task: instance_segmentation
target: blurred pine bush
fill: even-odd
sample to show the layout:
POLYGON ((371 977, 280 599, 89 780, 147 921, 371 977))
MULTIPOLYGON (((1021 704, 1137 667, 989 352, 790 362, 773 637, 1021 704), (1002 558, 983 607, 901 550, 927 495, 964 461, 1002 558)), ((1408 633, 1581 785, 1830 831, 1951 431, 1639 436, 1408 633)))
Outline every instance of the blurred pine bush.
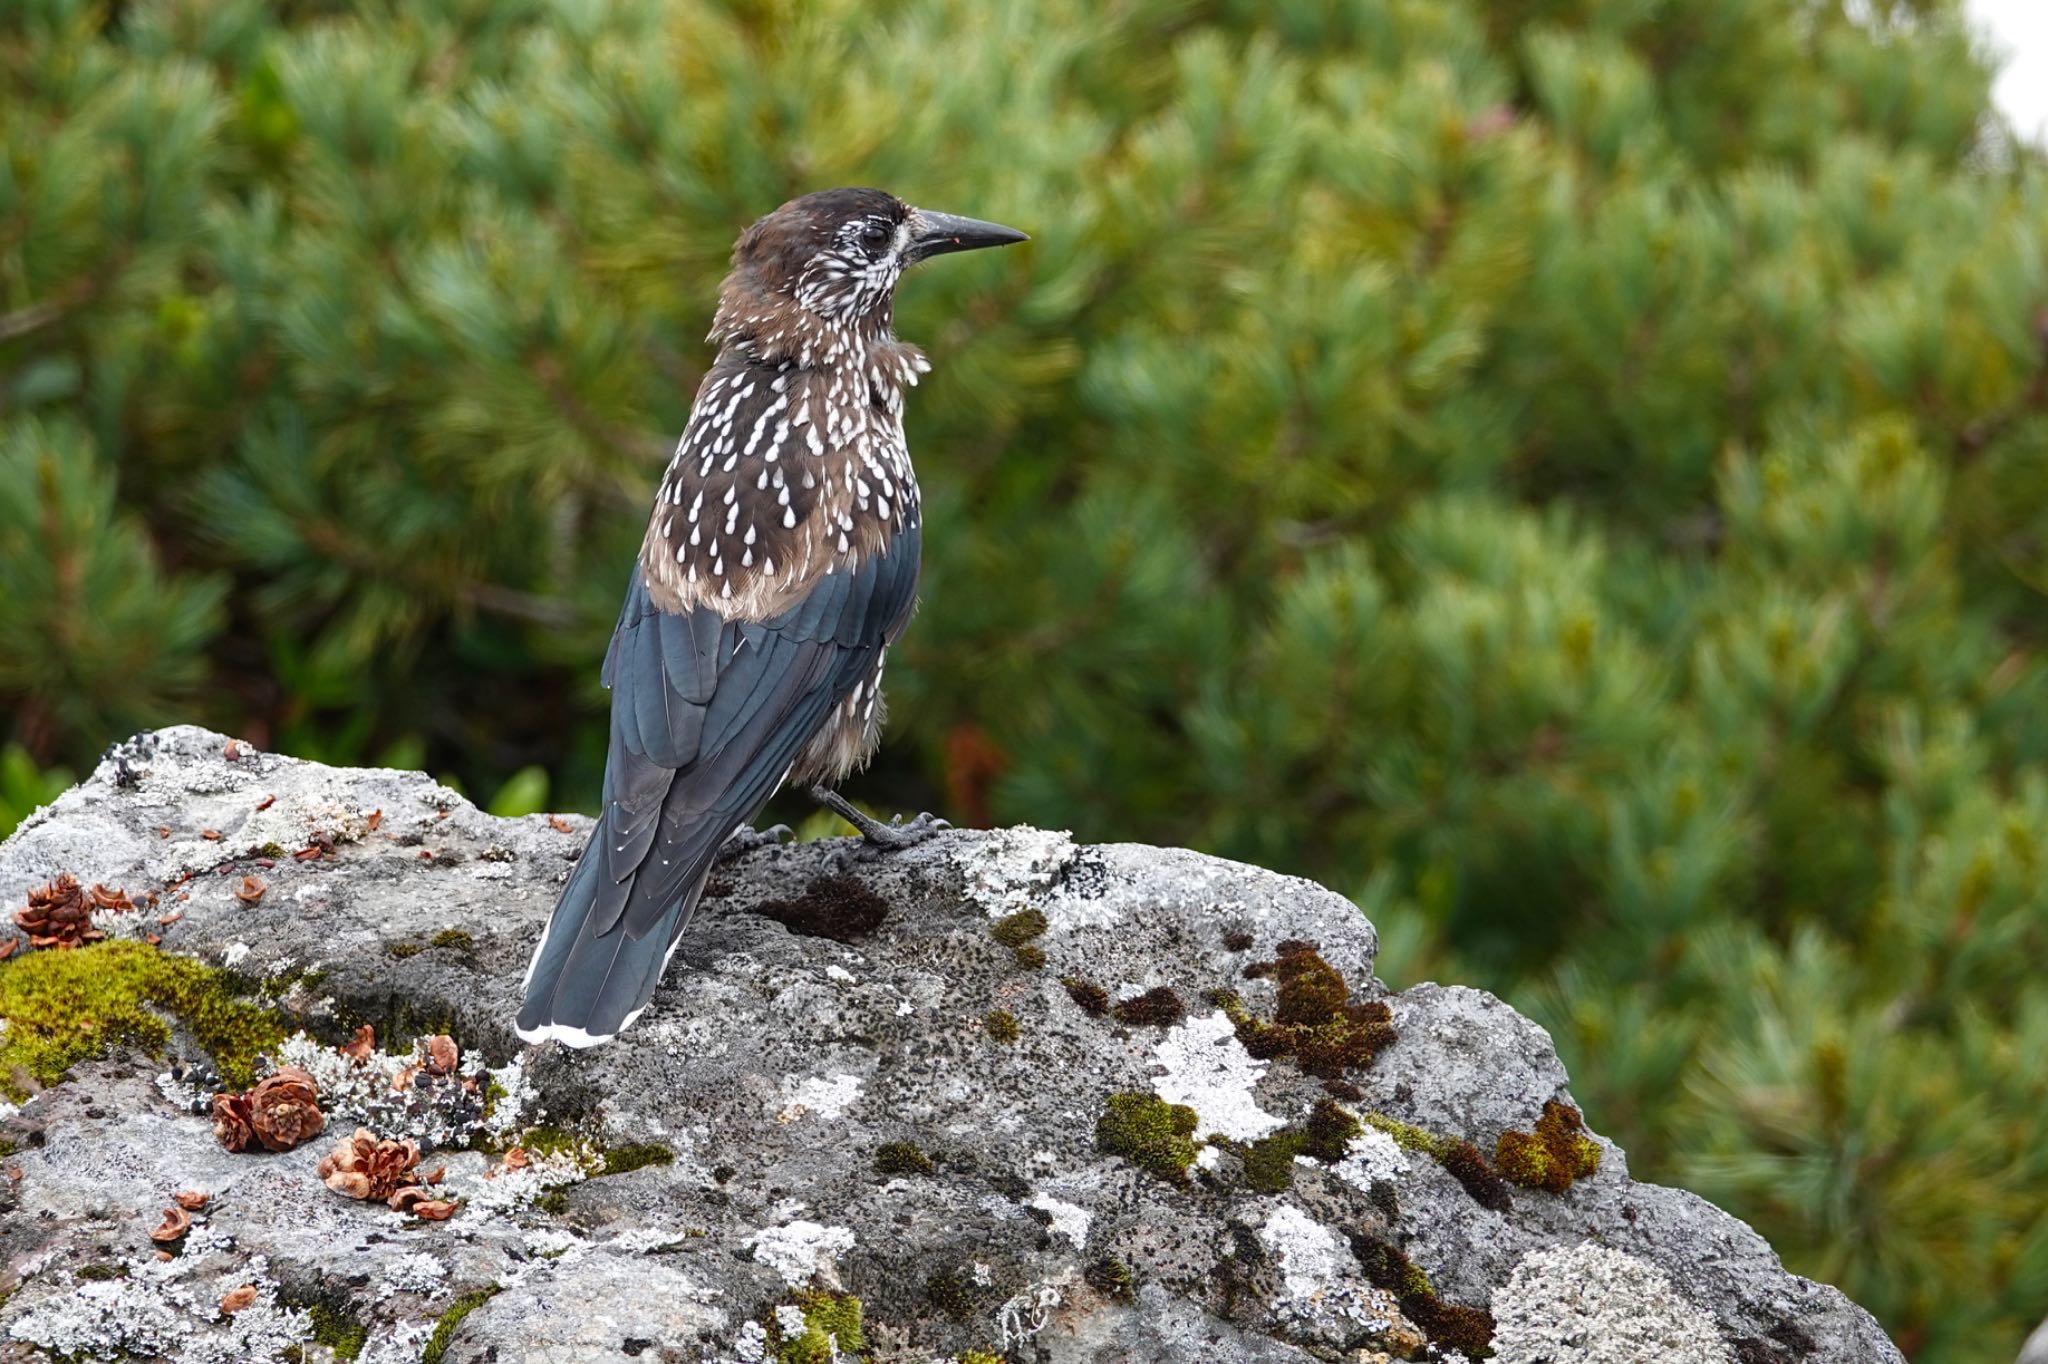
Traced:
POLYGON ((925 606, 892 671, 896 726, 869 793, 969 820, 1030 820, 1100 837, 1186 843, 1318 877, 1353 893, 1387 933, 1387 972, 1490 984, 1554 1028, 1592 1122, 1627 1146, 1636 1174, 1685 1183, 1755 1222, 1796 1268, 1842 1284, 1928 1364, 2003 1364, 2048 1305, 2048 613, 2048 173, 1990 128, 1987 70, 1946 0, 1052 0, 1035 6, 600 0, 17 0, 0 15, 0 683, 12 804, 131 727, 185 717, 315 758, 426 764, 511 807, 592 799, 605 728, 596 670, 650 492, 701 372, 712 291, 737 228, 802 189, 861 182, 1031 230, 1032 246, 912 279, 899 322, 939 363, 909 417, 930 504, 925 606))

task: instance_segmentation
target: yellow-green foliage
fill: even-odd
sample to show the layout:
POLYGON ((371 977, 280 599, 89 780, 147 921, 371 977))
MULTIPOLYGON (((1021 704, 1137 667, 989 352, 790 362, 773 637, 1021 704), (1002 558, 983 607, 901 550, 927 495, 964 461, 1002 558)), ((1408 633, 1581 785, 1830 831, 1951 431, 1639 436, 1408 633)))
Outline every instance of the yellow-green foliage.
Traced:
POLYGON ((1007 1045, 1015 1042, 1020 1034, 1020 1025, 1015 1015, 1007 1010, 994 1010, 984 1016, 984 1027, 989 1037, 993 1040, 1007 1045))
POLYGON ((421 1357, 422 1364, 440 1364, 453 1340, 454 1334, 466 1317, 485 1304, 501 1290, 496 1284, 461 1295, 441 1314, 421 1357))
POLYGON ((275 1014, 237 995, 239 980, 230 974, 132 940, 111 940, 79 948, 38 950, 0 963, 0 1016, 8 1024, 0 1034, 0 1087, 12 1087, 7 1078, 17 1066, 42 1084, 54 1083, 70 1066, 118 1042, 160 1051, 171 1039, 170 1018, 182 1023, 207 1053, 228 1084, 239 1086, 253 1082, 257 1060, 284 1040, 285 1032, 275 1014))
POLYGON ((868 1347, 863 1330, 863 1307, 860 1299, 855 1296, 814 1291, 798 1299, 806 1329, 795 1337, 781 1337, 779 1324, 771 1327, 771 1352, 776 1364, 829 1364, 833 1361, 859 1358, 868 1347))
POLYGON ((1196 1112, 1188 1106, 1169 1104, 1153 1095, 1144 1093, 1119 1093, 1110 1095, 1095 1130, 1098 1148, 1122 1157, 1166 1180, 1180 1183, 1196 1156, 1196 1144, 1192 1139, 1198 1120, 1196 1112))

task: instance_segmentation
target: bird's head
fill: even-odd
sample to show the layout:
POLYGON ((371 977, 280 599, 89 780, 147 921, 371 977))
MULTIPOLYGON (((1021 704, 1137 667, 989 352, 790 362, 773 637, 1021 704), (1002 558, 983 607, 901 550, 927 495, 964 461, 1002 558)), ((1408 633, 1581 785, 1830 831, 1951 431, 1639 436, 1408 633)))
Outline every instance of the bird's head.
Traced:
POLYGON ((1027 234, 993 223, 914 207, 879 189, 844 188, 816 192, 791 200, 745 229, 735 247, 711 339, 722 342, 788 330, 879 334, 889 327, 895 288, 905 269, 931 256, 1025 241, 1027 234))

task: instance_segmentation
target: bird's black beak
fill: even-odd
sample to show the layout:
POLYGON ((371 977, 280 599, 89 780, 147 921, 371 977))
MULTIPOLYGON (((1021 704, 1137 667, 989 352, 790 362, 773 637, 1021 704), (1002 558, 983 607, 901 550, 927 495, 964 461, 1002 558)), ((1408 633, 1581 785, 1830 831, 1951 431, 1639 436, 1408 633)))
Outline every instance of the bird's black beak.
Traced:
POLYGON ((1007 245, 1029 240, 1025 233, 995 223, 917 208, 912 214, 913 235, 905 250, 906 264, 912 264, 930 257, 955 252, 1007 245))

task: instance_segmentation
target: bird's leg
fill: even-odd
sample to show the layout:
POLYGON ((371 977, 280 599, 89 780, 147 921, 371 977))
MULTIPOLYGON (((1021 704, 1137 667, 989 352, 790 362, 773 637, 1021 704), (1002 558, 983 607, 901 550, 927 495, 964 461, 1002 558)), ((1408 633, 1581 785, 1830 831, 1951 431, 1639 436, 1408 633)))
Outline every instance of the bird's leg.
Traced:
POLYGON ((899 815, 892 823, 885 825, 861 812, 841 795, 821 785, 814 785, 810 791, 811 798, 852 825, 869 845, 888 851, 899 851, 914 846, 951 827, 946 821, 928 813, 921 813, 906 824, 899 815))
POLYGON ((749 826, 743 826, 733 832, 720 847, 715 860, 722 863, 744 855, 760 848, 778 845, 793 833, 788 825, 778 824, 764 830, 757 830, 749 826))

